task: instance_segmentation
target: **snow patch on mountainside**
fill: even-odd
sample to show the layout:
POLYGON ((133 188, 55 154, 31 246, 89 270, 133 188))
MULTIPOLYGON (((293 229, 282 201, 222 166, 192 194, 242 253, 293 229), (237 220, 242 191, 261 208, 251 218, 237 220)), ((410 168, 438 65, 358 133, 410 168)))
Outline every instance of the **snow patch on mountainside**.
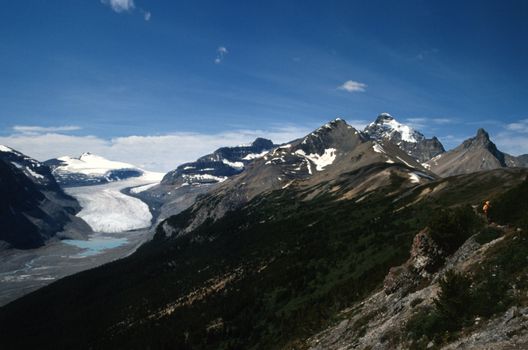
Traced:
POLYGON ((262 157, 270 151, 268 151, 267 150, 260 153, 253 153, 249 154, 242 158, 244 160, 250 160, 257 159, 262 157))
POLYGON ((380 153, 384 154, 385 152, 382 146, 377 143, 373 143, 373 149, 376 153, 380 153))
POLYGON ((159 183, 152 183, 150 184, 149 184, 132 188, 130 191, 131 193, 136 194, 143 192, 157 185, 159 183))
POLYGON ((2 145, 0 145, 0 152, 12 152, 14 151, 10 148, 6 146, 2 145))
POLYGON ((409 173, 409 178, 412 183, 418 183, 420 182, 420 178, 417 174, 413 173, 409 173))
POLYGON ((239 170, 244 168, 244 164, 241 162, 232 162, 226 159, 223 159, 222 162, 227 165, 235 169, 239 170))
POLYGON ((33 177, 37 179, 42 179, 46 178, 44 176, 33 171, 31 168, 27 167, 25 168, 29 174, 33 177))
POLYGON ((412 168, 414 168, 414 166, 410 164, 406 161, 400 157, 397 157, 397 159, 404 163, 406 165, 412 168))
POLYGON ((183 176, 184 179, 192 182, 195 181, 203 181, 203 180, 215 182, 222 182, 226 180, 228 178, 225 176, 216 176, 208 174, 193 174, 189 175, 185 174, 183 176))
MULTIPOLYGON (((324 153, 321 155, 315 153, 306 155, 303 150, 296 150, 295 154, 302 156, 308 159, 316 165, 316 171, 323 171, 326 166, 331 165, 334 161, 336 157, 336 148, 329 148, 325 149, 324 153)), ((311 168, 310 171, 311 174, 311 168)))
POLYGON ((408 126, 402 124, 393 119, 394 120, 386 121, 384 124, 388 126, 395 131, 400 133, 401 135, 402 140, 408 142, 415 143, 418 141, 415 137, 414 135, 415 133, 414 129, 413 129, 408 126))

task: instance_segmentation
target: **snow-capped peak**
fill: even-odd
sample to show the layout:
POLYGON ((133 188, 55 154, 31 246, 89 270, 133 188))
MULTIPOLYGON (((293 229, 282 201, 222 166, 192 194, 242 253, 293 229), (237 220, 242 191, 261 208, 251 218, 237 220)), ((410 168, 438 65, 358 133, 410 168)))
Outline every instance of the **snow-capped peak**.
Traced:
POLYGON ((102 175, 106 173, 110 170, 121 169, 133 169, 138 168, 133 165, 128 163, 112 161, 100 156, 98 156, 87 152, 82 154, 79 158, 75 158, 67 156, 57 158, 63 163, 57 168, 61 171, 80 173, 87 175, 102 175))
POLYGON ((410 127, 399 122, 388 113, 382 113, 377 117, 376 121, 367 126, 365 132, 377 140, 385 138, 391 139, 398 139, 406 142, 415 143, 425 138, 422 134, 410 127))

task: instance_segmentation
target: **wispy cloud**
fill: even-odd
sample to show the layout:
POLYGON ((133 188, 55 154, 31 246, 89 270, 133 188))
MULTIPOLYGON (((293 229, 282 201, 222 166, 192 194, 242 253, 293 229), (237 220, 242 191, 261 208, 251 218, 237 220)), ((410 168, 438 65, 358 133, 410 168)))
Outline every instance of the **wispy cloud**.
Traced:
POLYGON ((78 126, 69 125, 67 126, 56 126, 46 127, 40 126, 20 125, 16 125, 12 128, 16 133, 31 134, 51 133, 56 132, 66 132, 79 130, 82 129, 78 126))
POLYGON ((20 151, 41 161, 65 155, 77 156, 88 151, 115 160, 131 163, 149 170, 164 171, 172 170, 182 163, 192 161, 205 154, 209 153, 222 146, 231 146, 248 143, 259 137, 271 138, 276 144, 290 141, 308 134, 312 128, 308 127, 290 125, 258 130, 235 129, 235 130, 210 134, 190 132, 180 132, 161 135, 134 135, 109 139, 105 139, 95 136, 84 136, 68 135, 61 132, 53 132, 31 134, 25 133, 26 129, 22 129, 11 135, 0 137, 0 143, 20 151))
POLYGON ((522 133, 528 133, 528 119, 524 119, 517 122, 511 123, 506 125, 506 129, 512 131, 522 133))
POLYGON ((222 46, 221 46, 217 48, 216 53, 216 57, 214 61, 215 64, 219 64, 223 61, 225 57, 229 52, 226 47, 222 46))
POLYGON ((350 79, 337 88, 340 90, 344 90, 351 93, 356 92, 362 92, 366 90, 367 85, 363 83, 351 80, 350 79))
POLYGON ((493 137, 494 142, 496 143, 500 150, 513 155, 528 154, 528 119, 522 119, 515 122, 503 125, 502 131, 500 131, 497 135, 493 137))
POLYGON ((101 0, 101 4, 102 3, 111 7, 115 12, 120 13, 125 12, 129 12, 135 9, 135 7, 134 0, 101 0))
MULTIPOLYGON (((111 9, 117 13, 122 13, 126 12, 130 13, 134 11, 136 7, 134 0, 100 0, 102 4, 109 6, 111 9)), ((139 12, 142 14, 145 21, 150 21, 152 15, 150 11, 139 8, 139 12)))
POLYGON ((420 117, 418 118, 408 118, 404 119, 404 123, 415 128, 425 128, 433 126, 444 125, 448 124, 457 123, 457 120, 450 118, 430 118, 420 117))
POLYGON ((430 56, 434 55, 440 52, 440 50, 436 48, 430 48, 432 49, 428 49, 420 51, 416 56, 416 59, 421 60, 423 60, 430 56))

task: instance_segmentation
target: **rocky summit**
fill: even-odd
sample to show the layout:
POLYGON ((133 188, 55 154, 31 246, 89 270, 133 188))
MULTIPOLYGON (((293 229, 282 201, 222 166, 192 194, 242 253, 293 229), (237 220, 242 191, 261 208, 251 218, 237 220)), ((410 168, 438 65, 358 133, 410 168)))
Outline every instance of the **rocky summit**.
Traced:
POLYGON ((459 146, 445 153, 438 155, 427 162, 426 165, 431 171, 441 176, 449 176, 506 167, 521 167, 525 165, 522 157, 515 157, 500 151, 494 143, 490 140, 490 136, 484 129, 479 128, 475 136, 466 140, 459 146))
POLYGON ((389 140, 395 144, 408 154, 421 163, 425 162, 434 157, 444 152, 444 148, 440 141, 435 137, 428 139, 420 132, 406 125, 399 123, 394 117, 387 113, 382 113, 377 117, 375 121, 366 126, 363 132, 370 137, 378 141, 385 140, 389 140))

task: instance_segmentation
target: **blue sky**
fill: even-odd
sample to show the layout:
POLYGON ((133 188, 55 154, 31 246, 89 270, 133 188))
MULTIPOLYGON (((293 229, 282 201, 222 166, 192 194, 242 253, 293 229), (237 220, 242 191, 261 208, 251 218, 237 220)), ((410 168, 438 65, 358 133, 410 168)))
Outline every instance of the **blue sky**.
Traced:
POLYGON ((502 150, 515 154, 528 153, 528 67, 528 23, 528 1, 259 1, 35 0, 31 1, 3 1, 0 22, 0 140, 40 159, 89 150, 161 170, 168 170, 182 161, 190 160, 223 144, 246 142, 258 134, 269 134, 281 142, 298 136, 335 117, 343 117, 357 127, 370 122, 381 112, 389 112, 401 121, 412 124, 428 136, 437 135, 448 149, 475 133, 478 127, 485 127, 502 150), (159 160, 147 156, 146 151, 164 153, 159 160), (118 143, 123 148, 119 153, 114 148, 118 143))

